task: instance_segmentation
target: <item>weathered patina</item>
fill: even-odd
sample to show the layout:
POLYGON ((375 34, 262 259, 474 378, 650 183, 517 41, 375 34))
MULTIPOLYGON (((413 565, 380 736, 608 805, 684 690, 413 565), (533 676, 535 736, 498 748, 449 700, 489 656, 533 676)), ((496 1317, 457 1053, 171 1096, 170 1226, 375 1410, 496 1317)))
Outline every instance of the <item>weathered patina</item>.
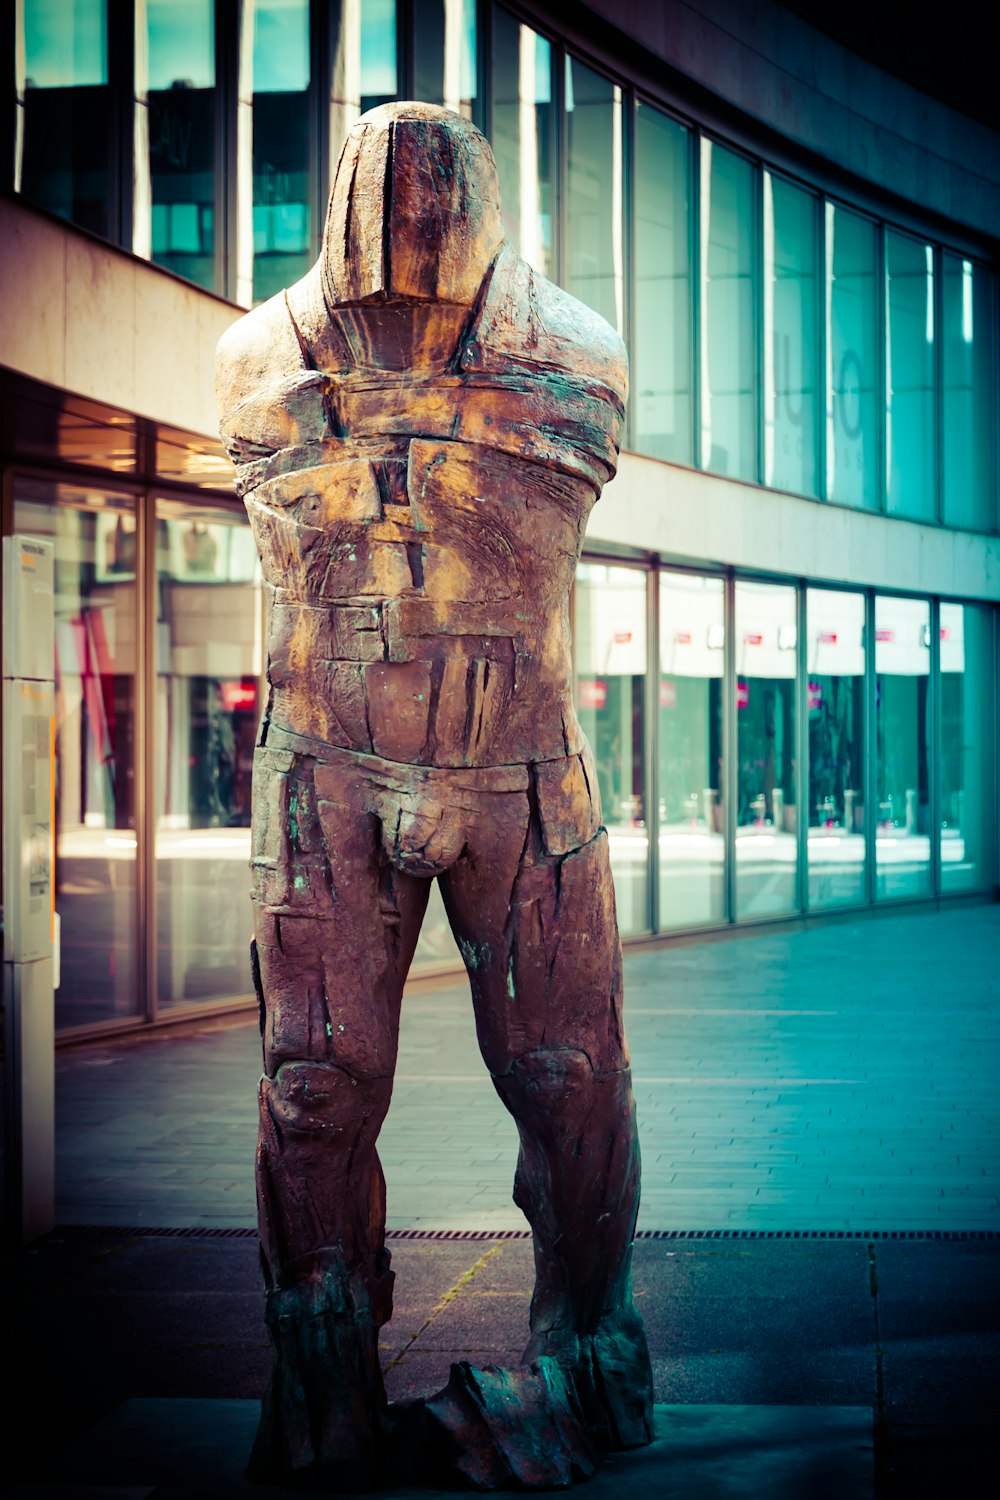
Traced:
POLYGON ((391 1094, 402 989, 435 876, 469 973, 481 1053, 521 1138, 514 1194, 533 1228, 537 1278, 523 1363, 513 1371, 455 1366, 448 1387, 421 1407, 419 1430, 441 1463, 480 1488, 566 1484, 593 1471, 600 1451, 649 1441, 652 1393, 645 1337, 630 1294, 630 1259, 639 1188, 639 1161, 621 1007, 620 944, 595 769, 573 707, 568 600, 588 515, 616 463, 628 377, 622 340, 600 317, 532 271, 503 237, 495 163, 483 136, 445 109, 406 103, 372 110, 352 129, 337 170, 320 260, 302 281, 238 321, 219 346, 221 424, 257 541, 270 602, 269 696, 255 754, 252 871, 257 926, 253 957, 264 1044, 258 1171, 261 1245, 275 1363, 252 1465, 256 1475, 334 1489, 377 1483, 390 1427, 377 1351, 378 1329, 391 1315, 392 1274, 384 1241, 385 1191, 375 1144, 391 1094))

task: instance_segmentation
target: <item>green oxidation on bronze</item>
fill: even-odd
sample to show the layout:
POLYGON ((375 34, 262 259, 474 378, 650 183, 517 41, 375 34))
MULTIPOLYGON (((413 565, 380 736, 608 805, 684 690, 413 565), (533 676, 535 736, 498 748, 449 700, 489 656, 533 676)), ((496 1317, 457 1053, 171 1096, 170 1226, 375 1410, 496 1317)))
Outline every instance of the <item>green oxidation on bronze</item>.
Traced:
POLYGON ((257 1175, 261 1246, 274 1365, 251 1467, 255 1478, 322 1491, 363 1490, 391 1477, 377 1334, 393 1308, 383 1180, 375 1145, 390 1099, 402 990, 434 879, 467 970, 481 1054, 520 1137, 514 1194, 534 1233, 536 1283, 523 1359, 512 1367, 453 1366, 450 1382, 413 1419, 429 1469, 407 1450, 406 1474, 425 1483, 491 1489, 560 1487, 590 1476, 604 1451, 649 1441, 652 1389, 644 1332, 631 1298, 630 1258, 639 1190, 639 1154, 621 1010, 621 952, 595 766, 574 709, 568 603, 589 513, 616 466, 628 379, 623 344, 603 320, 525 265, 504 236, 494 161, 482 134, 454 113, 424 104, 394 104, 371 111, 352 127, 337 171, 319 260, 301 281, 237 321, 219 347, 221 419, 268 587, 268 706, 254 758, 253 906, 264 1050, 257 1175))

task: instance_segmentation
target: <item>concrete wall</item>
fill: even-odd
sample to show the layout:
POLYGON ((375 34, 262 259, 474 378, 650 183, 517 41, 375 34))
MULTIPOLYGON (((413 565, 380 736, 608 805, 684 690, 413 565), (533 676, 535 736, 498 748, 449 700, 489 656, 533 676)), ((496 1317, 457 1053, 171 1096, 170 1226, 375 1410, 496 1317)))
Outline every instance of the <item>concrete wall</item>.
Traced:
MULTIPOLYGON (((584 7, 664 61, 758 121, 879 188, 993 237, 1000 233, 1000 134, 932 99, 858 56, 771 0, 587 0, 584 7)), ((929 23, 937 27, 951 24, 947 11, 939 11, 929 23)), ((912 25, 924 24, 925 13, 914 7, 912 25)), ((975 24, 966 9, 954 24, 975 24)))
POLYGON ((1000 601, 1000 538, 962 532, 851 510, 842 506, 804 499, 626 453, 616 476, 593 511, 587 534, 588 545, 638 546, 676 561, 707 562, 825 581, 935 593, 962 598, 1000 601))
POLYGON ((60 223, 17 199, 2 197, 0 201, 0 242, 4 271, 4 294, 0 302, 0 364, 48 384, 196 434, 218 436, 214 392, 214 349, 220 335, 243 311, 136 258, 60 223))

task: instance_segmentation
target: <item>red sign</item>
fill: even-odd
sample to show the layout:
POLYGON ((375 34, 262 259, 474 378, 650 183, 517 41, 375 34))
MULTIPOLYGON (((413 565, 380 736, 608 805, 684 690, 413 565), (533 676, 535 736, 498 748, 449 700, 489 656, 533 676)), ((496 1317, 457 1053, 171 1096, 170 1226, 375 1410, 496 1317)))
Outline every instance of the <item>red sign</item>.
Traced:
POLYGON ((738 681, 736 689, 736 705, 738 710, 747 708, 749 704, 749 684, 744 681, 738 681))
POLYGON ((949 635, 949 627, 940 627, 940 640, 946 640, 949 635))
POLYGON ((232 681, 220 683, 222 708, 225 712, 230 713, 256 710, 257 700, 257 686, 255 681, 232 681))
POLYGON ((876 628, 875 635, 876 642, 895 642, 895 631, 887 628, 876 628))
POLYGON ((607 699, 607 687, 605 682, 597 679, 579 679, 577 695, 579 707, 583 709, 600 710, 605 707, 607 699))
POLYGON ((613 640, 615 644, 623 645, 631 642, 632 638, 632 631, 615 631, 613 635, 613 640))
POLYGON ((671 679, 661 679, 660 684, 660 704, 661 708, 672 709, 676 707, 677 697, 676 682, 671 679))
POLYGON ((687 645, 691 644, 691 634, 688 632, 675 632, 674 637, 674 644, 687 645))
POLYGON ((763 643, 763 638, 762 634, 755 634, 747 633, 744 638, 746 645, 759 646, 763 643))
POLYGON ((819 644, 836 645, 838 637, 836 632, 820 631, 817 638, 819 644))

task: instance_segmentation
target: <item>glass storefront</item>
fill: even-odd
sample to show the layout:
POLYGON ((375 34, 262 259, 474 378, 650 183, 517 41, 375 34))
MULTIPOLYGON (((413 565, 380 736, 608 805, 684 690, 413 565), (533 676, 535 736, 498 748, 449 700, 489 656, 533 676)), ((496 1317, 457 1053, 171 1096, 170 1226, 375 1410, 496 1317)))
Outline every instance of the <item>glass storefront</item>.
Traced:
POLYGON ((994 502, 997 457, 994 438, 996 392, 995 281, 988 271, 974 262, 945 252, 942 257, 943 351, 943 509, 945 523, 988 531, 995 525, 994 502))
POLYGON ((886 236, 886 470, 888 511, 922 521, 934 521, 937 485, 935 439, 934 384, 936 327, 933 247, 890 231, 886 236))
POLYGON ((806 595, 808 756, 807 845, 809 910, 864 903, 867 897, 865 797, 865 631, 866 600, 863 594, 809 588, 806 595))
POLYGON ((876 895, 878 899, 925 896, 932 893, 929 756, 930 738, 930 606, 926 600, 877 596, 875 602, 876 734, 876 895))
POLYGON ((725 770, 722 709, 725 655, 725 592, 722 578, 664 572, 660 575, 658 756, 659 760, 659 927, 670 930, 716 924, 726 920, 725 837, 725 770))
POLYGON ((262 609, 256 548, 244 517, 187 501, 160 498, 156 506, 157 556, 157 669, 155 693, 155 845, 157 908, 157 1001, 162 1008, 245 993, 252 920, 246 871, 250 860, 250 793, 253 750, 260 716, 259 686, 263 669, 262 609))
POLYGON ((826 203, 826 266, 825 311, 827 372, 826 447, 828 497, 854 507, 873 509, 878 507, 878 385, 876 231, 873 222, 830 202, 826 203))
POLYGON ((61 1027, 124 1020, 138 1013, 136 744, 137 740, 137 505, 135 496, 96 485, 85 487, 18 475, 14 487, 13 525, 15 532, 52 541, 55 553, 54 642, 56 781, 55 905, 61 920, 62 976, 56 995, 56 1024, 61 1027))
POLYGON ((982 605, 940 604, 940 883, 943 894, 984 888, 995 879, 995 772, 991 751, 995 741, 994 713, 997 670, 993 611, 982 605))
POLYGON ((749 162, 703 137, 701 144, 701 277, 702 281, 701 366, 701 464, 715 472, 750 480, 756 479, 757 413, 754 240, 754 174, 749 162))
POLYGON ((645 714, 647 658, 647 574, 643 569, 581 562, 577 574, 574 628, 577 714, 594 753, 615 882, 620 930, 625 934, 649 930, 648 830, 646 817, 645 714))
POLYGON ((737 756, 735 900, 737 918, 760 917, 793 912, 797 905, 797 760, 796 752, 797 594, 792 586, 737 580, 735 618, 737 756))
POLYGON ((764 204, 763 242, 764 246, 764 484, 802 494, 816 494, 818 476, 816 458, 818 421, 817 276, 818 257, 817 198, 766 172, 763 176, 764 204))

